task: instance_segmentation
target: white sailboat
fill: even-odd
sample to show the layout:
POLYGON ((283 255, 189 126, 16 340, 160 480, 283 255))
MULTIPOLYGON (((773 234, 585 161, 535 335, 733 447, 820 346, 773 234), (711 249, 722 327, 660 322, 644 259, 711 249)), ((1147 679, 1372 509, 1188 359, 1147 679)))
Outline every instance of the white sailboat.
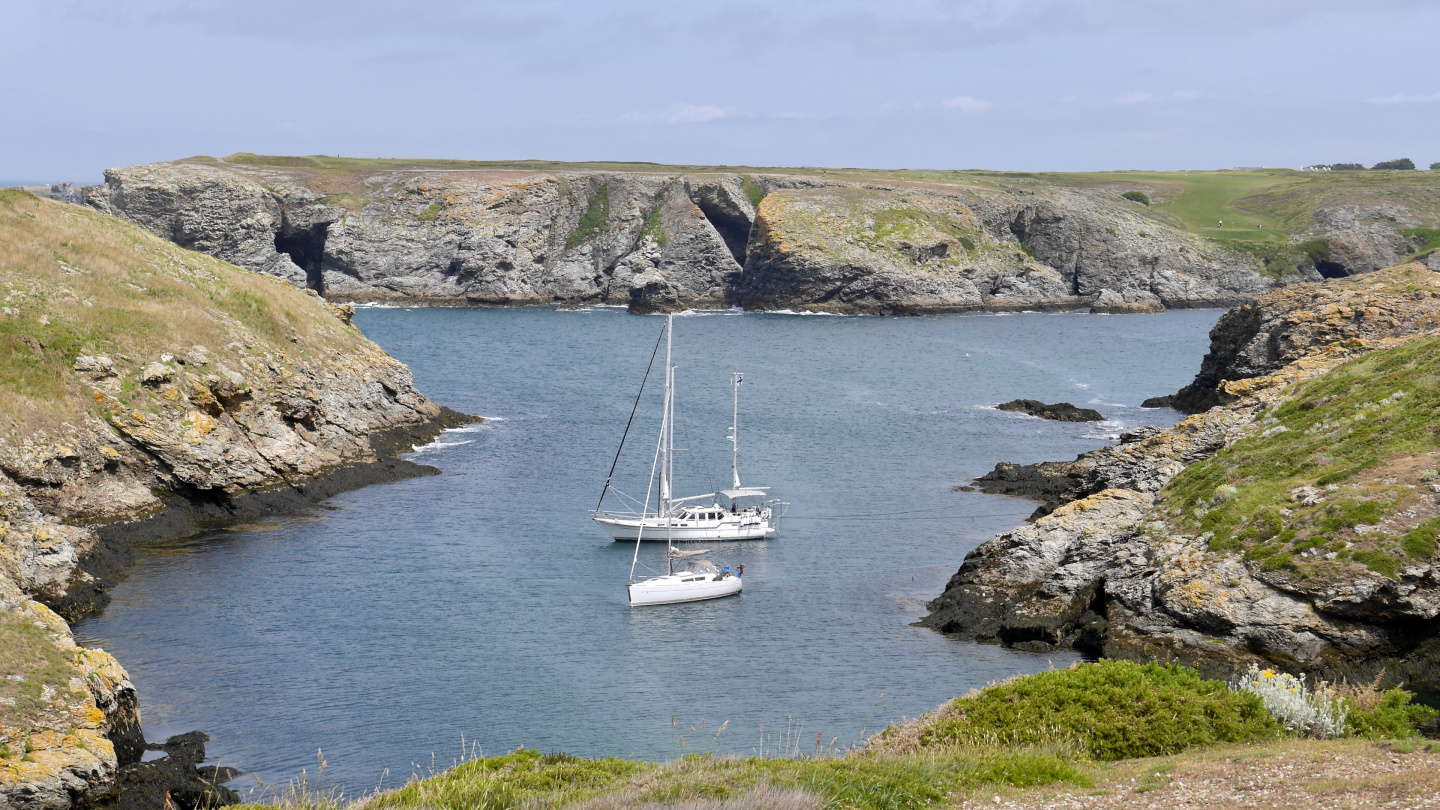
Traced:
POLYGON ((742 486, 738 471, 738 395, 744 376, 738 372, 732 373, 732 424, 728 438, 732 445, 732 488, 715 492, 678 498, 672 497, 673 465, 673 398, 674 376, 670 361, 673 320, 667 315, 666 348, 666 394, 663 421, 669 431, 659 450, 659 501, 654 514, 648 511, 648 502, 639 513, 595 509, 591 518, 603 526, 616 541, 648 540, 675 542, 708 542, 763 539, 779 533, 778 521, 788 503, 777 500, 765 500, 770 487, 742 486), (729 506, 721 504, 717 496, 723 496, 729 506))
POLYGON ((740 573, 732 574, 727 566, 723 571, 708 560, 696 559, 707 550, 682 551, 675 550, 673 533, 677 520, 664 522, 667 545, 667 574, 637 581, 635 575, 641 542, 649 525, 646 516, 657 469, 660 476, 659 498, 662 505, 670 501, 669 483, 673 461, 674 387, 674 366, 670 363, 674 316, 667 316, 666 333, 666 373, 660 434, 640 518, 635 528, 636 545, 627 589, 631 606, 669 604, 713 599, 740 593, 743 587, 740 573))

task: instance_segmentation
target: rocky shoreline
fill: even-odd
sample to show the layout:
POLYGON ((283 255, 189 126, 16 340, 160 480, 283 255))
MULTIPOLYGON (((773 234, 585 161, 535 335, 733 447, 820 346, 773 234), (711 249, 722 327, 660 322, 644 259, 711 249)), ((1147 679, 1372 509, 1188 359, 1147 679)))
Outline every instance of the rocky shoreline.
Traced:
MULTIPOLYGON (((1005 533, 973 550, 919 624, 960 637, 1037 650, 1068 647, 1101 657, 1182 662, 1225 677, 1253 662, 1333 678, 1375 678, 1433 691, 1440 685, 1440 562, 1427 542, 1428 484, 1392 477, 1373 484, 1353 469, 1322 477, 1336 501, 1335 507, 1316 507, 1328 494, 1325 488, 1296 488, 1293 505, 1262 513, 1279 526, 1299 519, 1300 510, 1348 508, 1380 514, 1391 503, 1417 503, 1374 529, 1330 517, 1328 533, 1302 548, 1265 542, 1276 533, 1247 529, 1228 545, 1186 526, 1194 519, 1170 483, 1190 468, 1218 458, 1207 470, 1226 471, 1234 454, 1290 429, 1272 414, 1298 419, 1316 405, 1290 400, 1304 385, 1366 356, 1390 357, 1415 341, 1440 333, 1440 274, 1414 264, 1369 275, 1276 291, 1221 317, 1199 376, 1182 394, 1191 402, 1218 404, 1166 430, 1144 429, 1128 433, 1115 445, 1084 454, 1075 460, 1022 466, 1003 463, 977 482, 985 491, 1034 497, 1045 502, 1030 524, 1005 533), (1343 562, 1363 538, 1399 536, 1418 538, 1398 564, 1381 551, 1366 552, 1367 565, 1343 562), (1363 506, 1375 487, 1383 489, 1374 509, 1363 506)), ((1193 511, 1202 517, 1265 482, 1244 478, 1219 487, 1193 511)))
MULTIPOLYGON (((439 471, 397 456, 475 418, 438 406, 415 389, 410 370, 368 340, 350 322, 351 312, 291 286, 186 250, 108 216, 6 190, 0 193, 0 238, 12 252, 0 275, 4 287, 7 393, 0 408, 0 525, 0 645, 20 651, 0 689, 0 806, 57 810, 93 799, 108 807, 141 806, 134 797, 110 790, 122 776, 152 792, 165 785, 164 767, 138 764, 146 748, 135 690, 123 668, 108 653, 77 647, 67 623, 104 608, 108 586, 133 559, 137 542, 186 535, 218 524, 301 508, 348 489, 439 471)), ((192 767, 175 769, 172 800, 184 810, 198 776, 192 767)), ((194 753, 194 739, 171 742, 194 753)))

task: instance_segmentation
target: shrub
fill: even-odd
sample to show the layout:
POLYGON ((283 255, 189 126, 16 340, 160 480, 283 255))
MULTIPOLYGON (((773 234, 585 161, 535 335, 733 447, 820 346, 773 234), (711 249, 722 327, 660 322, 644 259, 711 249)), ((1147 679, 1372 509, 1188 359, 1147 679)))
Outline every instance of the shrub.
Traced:
POLYGON ((1440 170, 1440 162, 1434 162, 1429 165, 1430 170, 1440 170))
POLYGON ((1237 683, 1237 691, 1254 694, 1261 699, 1267 712, 1291 731, 1320 739, 1343 735, 1349 707, 1325 681, 1319 681, 1313 686, 1307 686, 1303 674, 1298 677, 1268 669, 1262 671, 1254 663, 1237 683))
POLYGON ((1363 164, 1357 163, 1337 163, 1329 165, 1329 169, 1337 171, 1346 170, 1362 170, 1365 168, 1363 164))
POLYGON ((1123 198, 1148 206, 1151 204, 1148 195, 1140 191, 1136 190, 1126 192, 1121 195, 1123 198))
POLYGON ((1224 682, 1202 679, 1193 668, 1105 660, 1018 678, 949 703, 936 723, 921 733, 921 745, 942 747, 992 744, 1041 745, 1067 739, 1078 741, 1092 758, 1107 760, 1174 754, 1192 747, 1273 737, 1282 732, 1256 695, 1231 690, 1224 682))
POLYGON ((1347 719, 1347 730, 1350 735, 1372 739, 1413 737, 1418 735, 1418 727, 1430 721, 1440 712, 1427 706, 1412 703, 1413 694, 1401 688, 1392 688, 1379 694, 1379 699, 1367 707, 1362 707, 1359 700, 1348 699, 1350 710, 1347 719))
POLYGON ((1371 168, 1375 170, 1412 170, 1416 169, 1415 163, 1409 158, 1403 158, 1392 160, 1379 162, 1371 168))

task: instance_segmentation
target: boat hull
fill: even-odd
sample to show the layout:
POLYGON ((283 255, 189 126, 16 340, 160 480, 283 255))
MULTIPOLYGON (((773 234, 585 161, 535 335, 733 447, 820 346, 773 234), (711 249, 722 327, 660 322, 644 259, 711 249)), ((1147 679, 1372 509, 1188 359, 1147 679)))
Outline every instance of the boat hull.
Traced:
POLYGON ((628 586, 631 607, 682 603, 715 599, 739 594, 744 589, 740 577, 730 576, 717 580, 708 576, 699 578, 682 575, 671 575, 642 581, 628 586))
POLYGON ((663 521, 651 520, 643 521, 596 517, 596 522, 602 525, 615 541, 625 541, 686 542, 710 542, 766 539, 778 533, 778 529, 766 521, 712 525, 666 525, 663 521))

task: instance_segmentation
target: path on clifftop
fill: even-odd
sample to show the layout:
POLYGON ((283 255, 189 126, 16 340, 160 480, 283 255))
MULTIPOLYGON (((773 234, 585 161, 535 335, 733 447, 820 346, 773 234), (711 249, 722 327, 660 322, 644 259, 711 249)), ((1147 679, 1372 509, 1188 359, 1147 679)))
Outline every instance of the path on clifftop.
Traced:
MULTIPOLYGON (((899 513, 987 515, 977 520, 896 522, 789 521, 773 542, 712 546, 716 560, 746 566, 746 591, 739 599, 632 612, 623 601, 631 547, 612 544, 587 520, 661 322, 617 311, 360 309, 361 330, 415 370, 417 386, 447 406, 499 419, 445 436, 419 457, 447 474, 352 491, 309 513, 151 547, 114 592, 110 609, 76 628, 85 643, 101 645, 124 660, 139 691, 150 737, 200 728, 211 734, 210 755, 276 783, 316 768, 315 749, 324 748, 327 782, 355 790, 399 784, 413 769, 449 765, 463 735, 491 754, 523 746, 582 754, 667 758, 694 750, 734 751, 779 750, 789 721, 808 751, 819 732, 841 745, 993 680, 1072 661, 1073 654, 1040 655, 962 642, 912 626, 970 548, 1028 516, 1032 502, 950 490, 1003 460, 1030 462, 1091 450, 1125 427, 1173 422, 1175 412, 1137 408, 1141 399, 1180 388, 1197 368, 1218 310, 1115 317, 1072 314, 958 315, 902 319, 726 313, 677 318, 678 397, 681 489, 704 492, 728 470, 729 371, 744 370, 741 473, 747 481, 772 483, 798 514, 899 513), (1098 408, 1114 423, 1054 423, 986 407, 1018 396, 1098 408)), ((641 451, 616 474, 621 489, 636 488, 641 451)), ((637 419, 636 435, 653 441, 653 424, 637 419)))

